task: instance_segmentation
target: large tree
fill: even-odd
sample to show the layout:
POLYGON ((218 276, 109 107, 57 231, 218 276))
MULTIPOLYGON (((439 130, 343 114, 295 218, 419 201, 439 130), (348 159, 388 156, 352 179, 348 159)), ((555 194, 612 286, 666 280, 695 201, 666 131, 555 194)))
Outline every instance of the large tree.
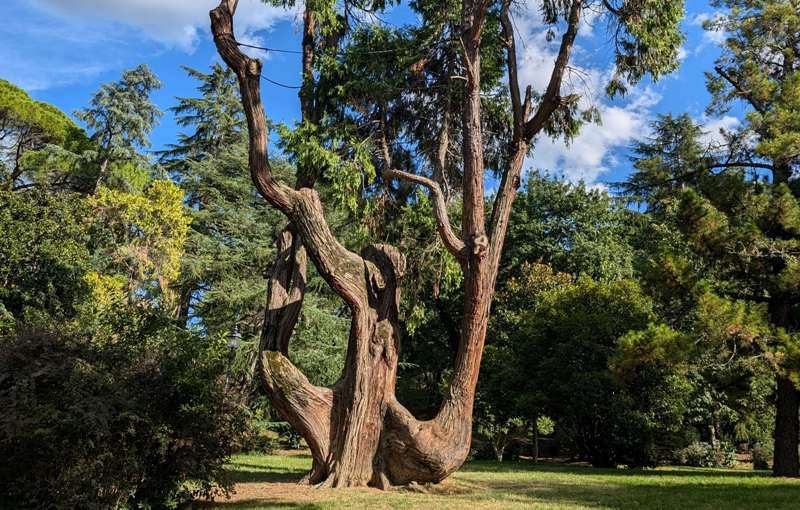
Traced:
POLYGON ((314 461, 309 481, 335 487, 371 484, 382 487, 414 481, 439 482, 459 467, 469 452, 475 389, 502 247, 525 156, 537 134, 573 135, 580 122, 576 95, 562 96, 562 83, 585 9, 601 9, 616 26, 617 85, 623 79, 633 83, 649 72, 655 76, 675 68, 680 35, 677 25, 683 13, 682 2, 666 0, 544 2, 543 21, 564 32, 548 85, 542 93, 520 93, 510 2, 463 1, 454 47, 459 54, 460 88, 462 217, 460 233, 451 225, 440 183, 422 175, 386 168, 383 177, 407 180, 425 187, 431 195, 435 216, 445 248, 459 261, 464 275, 464 300, 460 336, 451 381, 435 418, 420 422, 394 396, 401 325, 398 317, 399 285, 405 271, 405 259, 397 249, 387 244, 368 245, 358 254, 345 248, 330 231, 318 193, 309 187, 290 187, 274 178, 267 153, 267 126, 260 94, 261 62, 242 53, 234 36, 233 21, 237 0, 224 0, 211 13, 212 34, 220 55, 238 76, 249 133, 249 161, 251 176, 261 196, 288 217, 319 273, 350 308, 351 329, 343 376, 330 388, 314 387, 278 348, 261 353, 261 371, 271 390, 272 403, 309 443, 314 461), (484 29, 493 24, 503 29, 487 33, 504 47, 510 106, 509 134, 496 170, 501 179, 487 226, 486 215, 484 135, 481 65, 484 29))
MULTIPOLYGON (((776 339, 784 335, 795 335, 800 327, 797 310, 799 303, 796 275, 796 231, 790 211, 795 210, 800 192, 794 174, 800 163, 800 16, 796 0, 714 0, 713 5, 726 9, 706 23, 706 29, 722 32, 725 37, 722 51, 707 79, 712 98, 708 113, 721 114, 736 106, 744 111, 743 122, 735 130, 725 133, 722 142, 709 147, 699 144, 699 128, 686 118, 666 118, 659 122, 655 139, 638 147, 638 171, 628 185, 628 191, 648 202, 654 212, 676 210, 684 214, 678 220, 684 231, 691 230, 691 238, 701 257, 723 271, 729 283, 721 292, 730 297, 762 302, 767 305, 770 323, 776 328, 776 339), (688 187, 694 194, 681 194, 688 187)), ((784 476, 800 476, 798 450, 800 395, 786 370, 780 369, 777 375, 774 474, 784 476)))
MULTIPOLYGON (((747 112, 744 126, 732 139, 731 149, 735 156, 750 161, 750 166, 768 171, 778 191, 791 187, 793 196, 799 196, 796 184, 789 181, 800 163, 800 58, 800 12, 797 0, 715 0, 715 5, 727 8, 727 12, 707 24, 708 29, 723 31, 726 35, 724 50, 708 80, 714 101, 709 109, 724 112, 734 101, 743 104, 747 112)), ((784 476, 800 476, 800 458, 798 453, 800 393, 794 383, 784 374, 777 378, 774 474, 784 476)), ((789 332, 798 331, 800 324, 792 311, 798 304, 796 292, 776 287, 770 294, 769 310, 773 324, 789 332)), ((773 271, 784 271, 782 261, 773 271)))
POLYGON ((120 80, 102 85, 92 98, 90 106, 75 112, 76 117, 85 123, 91 133, 90 138, 96 146, 95 162, 98 166, 91 189, 94 195, 98 194, 101 186, 108 177, 109 165, 115 162, 128 162, 142 159, 136 149, 150 145, 148 135, 162 113, 149 97, 152 92, 161 87, 161 83, 148 66, 141 64, 135 68, 124 71, 120 80))

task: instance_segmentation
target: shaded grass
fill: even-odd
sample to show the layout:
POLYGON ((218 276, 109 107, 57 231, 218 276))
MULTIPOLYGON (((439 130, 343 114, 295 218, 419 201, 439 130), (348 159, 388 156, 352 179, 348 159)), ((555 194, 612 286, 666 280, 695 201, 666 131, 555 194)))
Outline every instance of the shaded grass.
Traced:
POLYGON ((470 462, 444 483, 418 491, 405 488, 382 491, 371 489, 318 490, 295 484, 310 469, 311 459, 307 456, 278 456, 242 455, 235 458, 230 467, 231 475, 237 483, 237 493, 231 501, 220 501, 212 507, 222 509, 251 510, 276 508, 317 509, 428 508, 439 510, 474 508, 483 509, 514 509, 531 508, 554 509, 719 509, 727 510, 750 509, 800 509, 800 481, 772 478, 768 472, 669 467, 653 470, 621 470, 515 462, 500 463, 485 461, 470 462))

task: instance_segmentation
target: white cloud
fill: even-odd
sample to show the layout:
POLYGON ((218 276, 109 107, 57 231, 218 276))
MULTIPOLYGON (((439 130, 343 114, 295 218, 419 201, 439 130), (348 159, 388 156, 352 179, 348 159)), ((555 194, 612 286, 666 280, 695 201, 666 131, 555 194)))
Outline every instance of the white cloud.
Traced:
POLYGON ((706 22, 716 20, 722 16, 721 12, 716 11, 714 12, 702 12, 698 14, 690 21, 690 25, 700 27, 703 29, 703 34, 701 42, 694 50, 695 54, 699 53, 709 45, 718 46, 725 42, 727 35, 724 30, 707 30, 703 27, 706 22))
POLYGON ((646 136, 649 131, 652 117, 651 108, 662 98, 650 89, 639 90, 635 89, 631 92, 630 101, 623 106, 604 104, 598 105, 602 119, 602 125, 588 124, 584 126, 579 134, 569 145, 562 139, 541 138, 535 145, 526 165, 529 169, 541 169, 561 175, 574 182, 582 180, 591 185, 597 184, 599 177, 619 162, 615 154, 618 149, 627 148, 633 142, 646 136))
MULTIPOLYGON (((197 43, 200 33, 206 31, 209 24, 208 11, 219 4, 217 0, 36 0, 40 5, 63 16, 85 19, 90 18, 99 18, 119 22, 139 29, 151 38, 165 45, 178 47, 186 51, 192 51, 197 43)), ((270 28, 278 22, 293 18, 296 12, 266 4, 259 0, 241 0, 237 11, 236 22, 237 35, 253 40, 256 31, 270 28)))
MULTIPOLYGON (((562 139, 554 140, 542 136, 537 140, 531 153, 525 164, 526 169, 539 169, 563 176, 574 182, 582 180, 591 186, 602 186, 598 181, 599 177, 618 163, 615 153, 648 133, 653 108, 662 98, 650 89, 639 89, 632 87, 625 103, 611 103, 605 96, 604 87, 613 72, 613 68, 583 66, 577 63, 589 55, 598 56, 597 49, 582 46, 587 39, 594 40, 593 27, 597 21, 598 12, 588 11, 591 15, 581 27, 579 39, 573 51, 574 59, 562 83, 562 95, 576 93, 581 96, 579 107, 583 109, 593 106, 600 110, 603 125, 585 124, 579 134, 569 145, 562 139)), ((560 34, 548 42, 546 35, 546 29, 541 22, 539 6, 542 0, 528 0, 514 18, 517 30, 518 66, 522 88, 529 84, 537 91, 542 92, 547 86, 560 43, 560 34)))
POLYGON ((716 146, 724 145, 725 141, 722 132, 731 131, 738 127, 741 123, 740 119, 730 115, 726 115, 722 117, 714 118, 702 117, 697 122, 703 127, 704 133, 700 140, 705 144, 716 146))

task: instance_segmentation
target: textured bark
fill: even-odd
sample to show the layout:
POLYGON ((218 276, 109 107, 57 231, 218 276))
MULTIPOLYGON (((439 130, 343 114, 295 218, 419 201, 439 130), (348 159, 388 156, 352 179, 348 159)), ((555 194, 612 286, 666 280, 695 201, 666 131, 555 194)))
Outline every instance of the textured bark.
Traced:
POLYGON ((109 161, 108 157, 104 157, 100 165, 98 174, 93 185, 92 194, 93 196, 97 196, 99 192, 100 188, 102 184, 106 178, 109 161))
MULTIPOLYGON (((462 116, 463 136, 463 207, 460 233, 451 227, 442 190, 435 180, 389 169, 386 175, 428 187, 433 198, 435 219, 444 245, 462 263, 465 297, 452 381, 438 413, 430 420, 419 421, 394 397, 401 327, 398 318, 400 281, 406 268, 404 258, 390 245, 371 245, 357 255, 343 247, 329 230, 318 194, 308 186, 289 187, 274 180, 267 153, 267 130, 260 93, 261 62, 240 52, 233 35, 234 0, 225 0, 211 12, 212 34, 221 57, 237 74, 249 133, 249 166, 252 179, 262 197, 286 216, 291 225, 277 240, 279 256, 271 272, 270 294, 258 367, 274 407, 308 441, 314 461, 306 482, 331 487, 371 485, 379 487, 414 482, 439 482, 461 466, 469 453, 474 397, 503 240, 525 155, 531 141, 562 101, 558 94, 578 24, 581 2, 575 2, 549 86, 531 120, 526 120, 531 109, 530 92, 522 103, 516 77, 513 37, 509 41, 510 88, 514 99, 514 138, 493 211, 491 232, 486 232, 483 141, 481 117, 480 44, 488 3, 482 0, 464 0, 462 7, 462 41, 467 80, 462 116), (351 309, 351 326, 344 369, 340 380, 330 388, 316 387, 285 357, 302 298, 306 255, 314 264, 318 272, 351 309)), ((310 112, 307 82, 301 95, 303 115, 310 112)), ((305 46, 311 38, 304 34, 304 68, 314 59, 305 46)), ((306 28, 314 21, 306 12, 306 28)), ((307 169, 300 169, 299 176, 310 175, 307 169)), ((312 74, 305 68, 304 79, 312 74)))
POLYGON ((261 351, 277 351, 288 357, 288 346, 300 313, 305 290, 307 267, 307 258, 305 250, 299 237, 293 231, 291 225, 278 234, 276 241, 276 259, 269 271, 267 300, 261 342, 261 351))

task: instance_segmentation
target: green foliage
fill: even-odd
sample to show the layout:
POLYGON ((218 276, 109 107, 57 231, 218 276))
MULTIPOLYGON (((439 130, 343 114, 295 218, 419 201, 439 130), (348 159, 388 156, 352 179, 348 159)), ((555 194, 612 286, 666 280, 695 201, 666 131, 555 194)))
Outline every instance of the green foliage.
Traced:
POLYGON ((244 116, 238 91, 238 83, 232 70, 216 63, 212 65, 210 73, 204 73, 195 69, 183 66, 188 75, 201 82, 197 89, 201 97, 178 97, 178 104, 169 110, 174 114, 178 126, 194 130, 188 133, 179 133, 177 143, 168 145, 168 149, 158 153, 161 161, 175 176, 178 181, 191 178, 191 170, 185 167, 191 162, 200 160, 207 156, 216 156, 223 149, 242 140, 242 129, 244 125, 244 116))
POLYGON ((757 470, 766 470, 770 469, 774 453, 771 441, 764 444, 758 442, 752 449, 753 468, 757 470))
POLYGON ((695 442, 675 452, 675 460, 678 464, 683 465, 697 467, 733 467, 736 463, 735 451, 732 445, 725 443, 716 445, 700 442, 695 442))
POLYGON ((655 137, 636 146, 635 173, 623 188, 632 198, 646 202, 649 221, 647 232, 660 232, 661 241, 641 244, 649 253, 642 257, 640 269, 649 289, 674 332, 664 331, 667 336, 690 337, 693 345, 682 353, 661 348, 659 342, 645 342, 643 353, 636 354, 641 347, 625 345, 631 366, 646 366, 653 353, 676 369, 685 369, 692 387, 688 418, 710 444, 722 438, 753 443, 770 438, 772 425, 769 407, 775 370, 794 375, 797 365, 792 353, 797 349, 793 322, 791 311, 785 319, 778 319, 775 310, 791 310, 798 282, 794 270, 798 247, 797 228, 798 204, 789 186, 773 179, 771 183, 736 167, 714 171, 715 164, 731 157, 751 158, 747 155, 721 155, 700 143, 701 129, 687 116, 660 118, 654 126, 655 137), (643 354, 641 362, 634 359, 643 354))
POLYGON ((126 291, 131 298, 149 296, 160 299, 163 308, 168 309, 174 302, 168 285, 179 276, 180 264, 190 220, 183 204, 182 192, 178 186, 169 181, 154 181, 140 194, 127 193, 102 187, 96 197, 91 197, 87 200, 94 211, 95 219, 112 237, 102 262, 104 270, 122 275, 127 279, 126 291))
POLYGON ((575 185, 533 173, 527 180, 524 190, 518 196, 510 219, 503 260, 504 275, 514 276, 523 261, 540 261, 550 265, 556 270, 579 276, 586 275, 596 279, 609 280, 633 276, 633 253, 628 240, 628 211, 617 205, 607 193, 594 189, 587 189, 583 183, 575 185))
POLYGON ((87 243, 90 231, 84 219, 90 215, 90 208, 81 198, 69 195, 52 194, 44 191, 32 190, 24 193, 0 192, 0 293, 0 334, 9 334, 18 327, 47 324, 50 319, 63 320, 73 317, 77 305, 86 297, 88 289, 83 279, 91 264, 91 258, 87 243))
POLYGON ((103 164, 119 161, 142 161, 144 158, 138 154, 137 149, 149 146, 148 136, 162 113, 149 97, 151 93, 161 87, 161 83, 147 65, 141 64, 135 68, 124 71, 120 80, 102 85, 92 98, 89 107, 76 111, 75 116, 84 123, 91 133, 90 138, 96 148, 90 156, 100 167, 98 180, 104 179, 103 164))
POLYGON ((651 304, 633 280, 621 280, 605 283, 582 278, 574 285, 541 292, 535 307, 516 333, 512 333, 511 343, 517 354, 518 371, 526 376, 520 378, 515 391, 537 396, 538 403, 528 414, 547 414, 555 419, 557 437, 596 465, 634 464, 639 465, 652 464, 658 460, 657 447, 682 426, 687 388, 683 380, 670 370, 648 365, 627 379, 618 379, 609 369, 621 341, 624 346, 638 343, 634 339, 648 337, 643 332, 635 335, 629 331, 646 329, 654 318, 651 304))
POLYGON ((677 69, 679 62, 678 53, 684 38, 679 26, 684 16, 684 2, 674 0, 623 0, 614 2, 605 2, 610 8, 618 28, 615 32, 615 50, 616 64, 615 75, 606 88, 607 93, 612 97, 618 93, 624 94, 626 90, 626 83, 633 84, 639 82, 647 73, 656 79, 677 69))
POLYGON ((222 468, 243 425, 241 412, 226 399, 221 379, 224 370, 225 348, 223 339, 199 339, 166 324, 159 319, 121 308, 112 320, 115 333, 112 337, 45 333, 26 333, 0 340, 0 403, 5 411, 0 418, 0 453, 3 457, 0 480, 1 504, 10 508, 169 508, 199 497, 224 493, 229 487, 222 468))
MULTIPOLYGON (((191 202, 197 205, 189 211, 192 220, 181 264, 180 290, 184 320, 192 318, 211 333, 231 331, 239 313, 241 319, 262 315, 266 284, 263 275, 274 253, 272 245, 274 236, 283 225, 283 219, 254 193, 247 168, 247 146, 242 143, 221 146, 219 154, 206 156, 198 160, 188 159, 182 164, 185 171, 181 180, 181 186, 191 202)), ((287 167, 276 162, 272 165, 281 173, 288 173, 287 167)), ((247 337, 255 332, 249 328, 241 331, 247 337)))
POLYGON ((26 184, 32 177, 26 173, 37 167, 26 160, 38 151, 73 154, 87 148, 87 139, 83 131, 61 111, 49 104, 33 100, 25 91, 0 78, 0 136, 5 142, 0 150, 0 183, 4 183, 7 188, 26 184))
POLYGON ((372 147, 365 141, 360 141, 344 132, 322 132, 319 126, 305 121, 291 130, 282 124, 278 129, 281 139, 281 146, 291 156, 288 160, 306 168, 314 168, 317 173, 325 179, 330 188, 329 192, 338 207, 342 207, 355 214, 364 203, 359 200, 365 182, 369 182, 376 176, 372 160, 372 147))

